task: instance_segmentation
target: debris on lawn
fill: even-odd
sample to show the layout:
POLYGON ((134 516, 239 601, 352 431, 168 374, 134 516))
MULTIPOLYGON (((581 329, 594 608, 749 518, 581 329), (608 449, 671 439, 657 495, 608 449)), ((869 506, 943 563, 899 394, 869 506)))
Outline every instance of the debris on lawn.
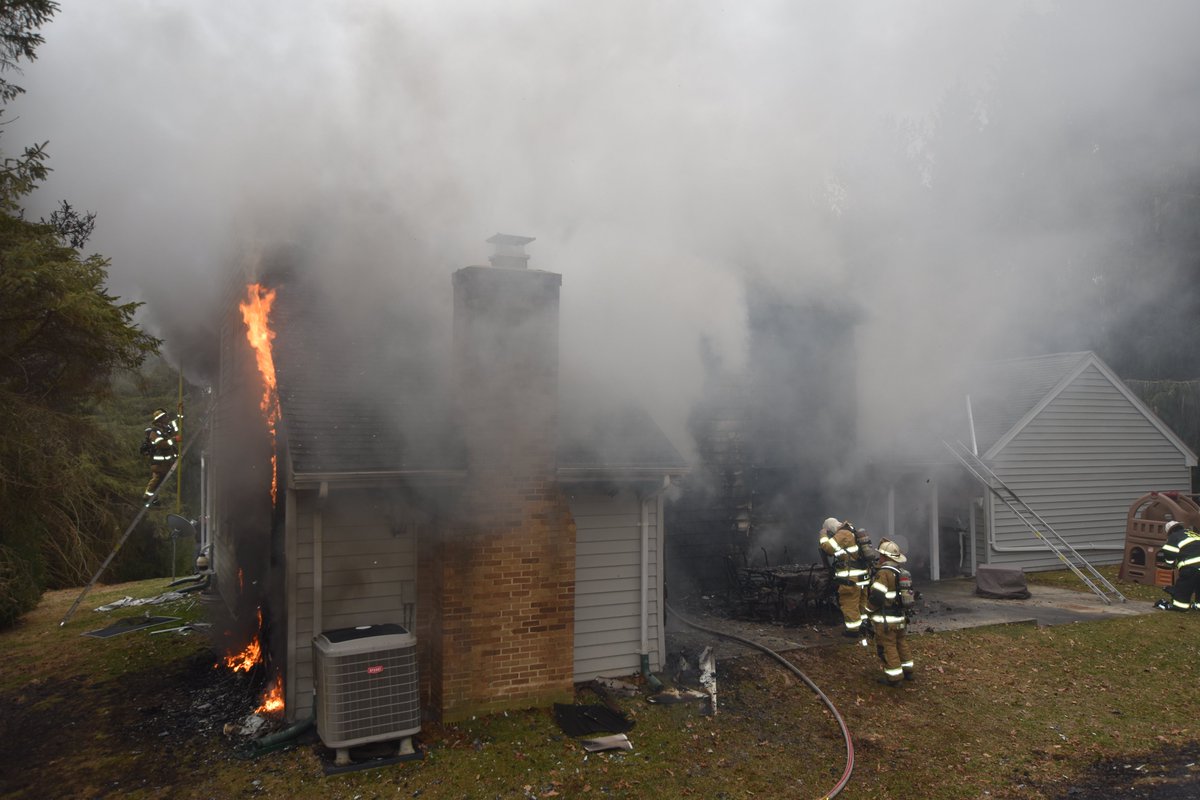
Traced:
POLYGON ((716 713, 716 662, 713 648, 705 645, 693 662, 684 651, 671 657, 672 669, 670 680, 673 686, 664 689, 648 697, 646 701, 656 704, 670 704, 703 700, 708 700, 703 714, 712 715, 716 713))
POLYGON ((590 683, 597 688, 603 690, 625 697, 634 697, 640 694, 641 690, 636 684, 626 681, 614 678, 602 677, 598 677, 593 679, 590 683))
POLYGON ((667 688, 647 698, 647 702, 664 705, 702 700, 708 699, 709 695, 705 692, 697 690, 685 689, 667 688))
POLYGON ((553 711, 554 717, 560 728, 569 736, 576 737, 599 733, 623 733, 632 729, 635 723, 623 714, 602 705, 576 705, 555 703, 553 711))
POLYGON ((707 692, 709 699, 709 712, 714 715, 717 713, 716 692, 716 665, 712 647, 708 645, 701 653, 698 659, 698 663, 700 671, 699 682, 701 687, 707 692))
POLYGON ((205 633, 212 627, 212 623, 202 622, 193 622, 180 626, 171 628, 167 628, 151 631, 149 635, 156 635, 166 633, 175 632, 185 636, 192 632, 200 632, 205 633))
POLYGON ((119 608, 163 603, 187 598, 187 593, 173 591, 164 593, 153 597, 143 598, 135 598, 128 596, 101 606, 94 609, 95 611, 102 612, 114 610, 119 608))
POLYGON ((232 738, 236 737, 253 738, 264 733, 263 729, 271 721, 266 718, 255 714, 250 714, 239 723, 227 723, 223 729, 224 736, 232 738))
POLYGON ((581 744, 588 753, 610 750, 624 750, 629 751, 633 749, 633 745, 624 733, 608 736, 581 740, 581 744))
POLYGON ((126 617, 104 628, 85 632, 81 635, 97 638, 106 638, 159 625, 164 623, 177 621, 179 617, 162 617, 146 615, 126 617))

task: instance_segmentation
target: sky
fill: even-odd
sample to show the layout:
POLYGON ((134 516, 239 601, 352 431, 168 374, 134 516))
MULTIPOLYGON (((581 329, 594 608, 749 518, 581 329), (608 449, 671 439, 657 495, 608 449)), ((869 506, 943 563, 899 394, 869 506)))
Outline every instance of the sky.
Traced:
MULTIPOLYGON (((449 333, 451 272, 486 260, 494 232, 531 236, 529 267, 561 272, 563 377, 629 394, 644 403, 681 450, 688 451, 686 414, 702 388, 701 339, 733 367, 746 359, 745 281, 753 279, 794 302, 852 301, 866 429, 885 430, 943 390, 956 366, 983 357, 1087 348, 1097 328, 1097 288, 1128 267, 1116 254, 1140 233, 1124 221, 1163 185, 1197 165, 1200 4, 1183 0, 924 1, 662 0, 469 2, 269 0, 108 0, 63 3, 34 62, 11 78, 28 92, 6 112, 5 147, 45 140, 54 172, 31 204, 32 215, 47 214, 63 199, 98 215, 89 249, 111 258, 110 288, 124 299, 144 302, 138 320, 165 341, 164 354, 198 382, 212 381, 212 347, 234 264, 281 243, 299 247, 332 300, 356 318, 408 313, 429 323, 423 347, 449 333)), ((1162 300, 1150 287, 1139 303, 1162 300)))

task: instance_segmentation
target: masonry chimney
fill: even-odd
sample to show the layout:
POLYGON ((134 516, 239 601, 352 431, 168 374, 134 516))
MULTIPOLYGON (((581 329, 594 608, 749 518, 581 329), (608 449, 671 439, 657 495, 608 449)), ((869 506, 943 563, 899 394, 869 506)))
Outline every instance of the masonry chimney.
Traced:
POLYGON ((560 274, 529 268, 524 248, 533 238, 498 234, 487 240, 497 248, 489 267, 469 266, 454 272, 454 365, 458 420, 466 455, 467 479, 454 519, 440 540, 431 581, 430 701, 448 723, 479 713, 569 701, 573 690, 573 662, 575 527, 566 502, 556 483, 560 274))

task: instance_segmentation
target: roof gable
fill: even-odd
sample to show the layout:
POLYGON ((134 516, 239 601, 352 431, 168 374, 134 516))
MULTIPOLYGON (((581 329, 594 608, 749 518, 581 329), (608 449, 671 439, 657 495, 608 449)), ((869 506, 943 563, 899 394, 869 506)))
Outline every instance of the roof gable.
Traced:
POLYGON ((985 366, 978 405, 972 394, 972 409, 977 446, 985 459, 994 458, 1012 441, 1045 409, 1088 369, 1093 367, 1126 401, 1183 454, 1190 464, 1196 464, 1196 454, 1152 412, 1094 352, 1084 351, 1001 361, 985 366))
POLYGON ((1004 360, 981 365, 971 383, 969 395, 975 441, 979 451, 989 451, 1002 439, 1008 437, 1017 426, 1023 426, 1067 381, 1086 360, 1088 353, 1074 352, 1004 360))

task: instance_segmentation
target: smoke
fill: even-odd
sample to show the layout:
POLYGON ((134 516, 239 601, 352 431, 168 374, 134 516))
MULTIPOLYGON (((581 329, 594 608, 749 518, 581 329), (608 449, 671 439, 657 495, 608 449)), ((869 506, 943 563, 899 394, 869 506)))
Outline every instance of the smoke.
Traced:
MULTIPOLYGON (((702 384, 701 338, 734 366, 745 357, 747 278, 801 303, 819 294, 855 299, 862 436, 881 435, 939 396, 958 366, 983 357, 1092 347, 1115 340, 1108 323, 1136 312, 1113 297, 1147 247, 1144 213, 1166 181, 1197 164, 1200 5, 1190 2, 854 2, 509 2, 159 2, 64 3, 35 62, 16 78, 28 93, 11 107, 5 145, 48 140, 54 173, 35 201, 33 215, 48 214, 60 198, 99 214, 91 249, 111 257, 110 284, 116 295, 145 302, 140 318, 195 380, 211 380, 212 348, 232 266, 259 245, 297 247, 329 298, 356 322, 408 320, 402 341, 381 324, 377 342, 442 348, 449 326, 450 272, 486 259, 485 239, 496 231, 532 236, 530 267, 562 272, 563 379, 579 375, 641 399, 679 447, 688 451, 685 417, 702 384)), ((1138 313, 1162 299, 1152 276, 1136 282, 1138 313)))

